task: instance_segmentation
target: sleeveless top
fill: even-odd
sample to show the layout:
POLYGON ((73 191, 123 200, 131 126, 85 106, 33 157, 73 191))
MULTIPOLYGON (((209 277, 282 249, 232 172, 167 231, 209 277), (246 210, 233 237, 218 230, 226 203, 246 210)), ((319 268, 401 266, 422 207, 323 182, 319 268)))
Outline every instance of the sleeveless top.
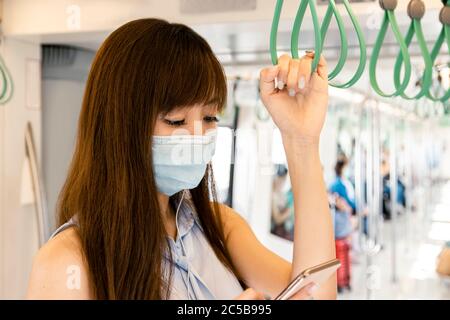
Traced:
MULTIPOLYGON (((200 300, 211 299, 229 300, 234 298, 243 292, 241 285, 233 273, 226 268, 217 257, 204 234, 199 218, 193 207, 186 199, 181 205, 177 217, 178 225, 177 240, 167 237, 173 260, 172 269, 172 275, 169 299, 178 300, 182 300, 195 299, 200 300)), ((54 237, 59 233, 68 228, 77 225, 76 217, 73 217, 67 222, 59 227, 52 235, 50 239, 54 237)), ((165 278, 169 273, 170 261, 169 259, 170 253, 166 252, 163 258, 163 273, 165 278)))

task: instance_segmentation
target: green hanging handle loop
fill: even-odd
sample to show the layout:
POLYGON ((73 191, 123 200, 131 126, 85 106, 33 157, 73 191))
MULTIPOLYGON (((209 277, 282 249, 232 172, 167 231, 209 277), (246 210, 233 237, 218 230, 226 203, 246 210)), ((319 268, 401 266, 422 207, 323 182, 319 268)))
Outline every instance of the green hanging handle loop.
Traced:
MULTIPOLYGON (((409 96, 403 92, 400 94, 403 98, 408 100, 419 99, 425 95, 428 92, 432 82, 432 72, 433 64, 422 29, 421 20, 425 13, 425 5, 422 0, 411 0, 408 5, 408 16, 412 19, 409 28, 405 37, 405 42, 408 48, 410 46, 412 39, 415 33, 420 48, 425 65, 425 69, 422 77, 421 90, 413 97, 409 96)), ((399 53, 396 59, 395 65, 394 82, 396 88, 399 89, 401 85, 400 77, 400 73, 403 62, 403 57, 401 53, 399 53)))
POLYGON ((351 79, 347 82, 341 85, 334 85, 335 87, 342 88, 348 88, 354 85, 361 77, 365 69, 367 60, 367 56, 366 43, 362 29, 348 1, 349 0, 342 0, 343 3, 348 13, 352 23, 358 39, 359 44, 360 56, 359 64, 357 69, 355 73, 351 79))
MULTIPOLYGON (((434 46, 430 54, 432 62, 432 66, 434 66, 437 56, 438 56, 444 42, 445 41, 447 45, 450 54, 450 1, 442 0, 444 5, 440 12, 439 19, 442 24, 442 28, 440 33, 434 46)), ((446 102, 450 97, 450 89, 448 89, 444 95, 439 98, 432 94, 430 89, 426 94, 427 98, 433 101, 438 102, 436 101, 446 102)))
MULTIPOLYGON (((397 0, 379 0, 381 8, 385 10, 384 18, 378 35, 374 46, 370 60, 369 74, 372 87, 377 94, 384 97, 392 97, 397 96, 403 93, 408 85, 411 77, 411 61, 407 46, 401 34, 395 17, 394 10, 397 4, 397 0), (382 44, 383 44, 389 24, 390 24, 395 37, 400 47, 400 53, 403 57, 405 68, 405 72, 403 80, 393 93, 384 93, 379 86, 376 76, 376 68, 382 44)), ((399 70, 394 72, 394 74, 401 72, 399 70)))
POLYGON ((339 30, 341 43, 341 47, 339 59, 334 69, 330 72, 328 76, 328 80, 334 79, 344 67, 348 54, 348 42, 345 30, 345 26, 342 17, 337 9, 336 4, 334 0, 329 0, 329 5, 327 9, 326 13, 322 22, 321 31, 321 51, 322 51, 326 35, 333 15, 335 16, 337 25, 339 30))
POLYGON ((270 48, 271 60, 273 65, 277 65, 278 63, 277 42, 277 35, 280 17, 283 4, 283 0, 277 0, 272 23, 270 37, 270 48))
MULTIPOLYGON (((335 15, 341 39, 341 53, 337 64, 334 70, 329 75, 328 79, 331 80, 341 71, 346 61, 348 50, 348 43, 343 20, 337 8, 334 0, 330 0, 324 19, 322 23, 321 32, 322 41, 321 52, 323 49, 323 45, 328 28, 333 14, 335 15)), ((358 67, 355 73, 351 79, 345 83, 341 84, 337 83, 329 83, 331 86, 339 88, 348 88, 354 85, 361 77, 364 71, 367 59, 366 45, 364 35, 361 27, 348 1, 349 0, 342 0, 343 3, 348 13, 354 28, 358 39, 360 52, 360 58, 358 67)))
POLYGON ((311 69, 312 73, 316 71, 319 60, 320 59, 322 42, 321 37, 321 33, 320 26, 316 9, 314 0, 301 0, 301 2, 296 15, 292 32, 291 39, 291 54, 294 59, 299 59, 298 50, 298 46, 299 34, 300 28, 307 8, 309 4, 309 6, 312 18, 315 37, 315 53, 311 69))
POLYGON ((8 82, 5 72, 3 68, 4 67, 0 65, 0 71, 2 87, 0 94, 0 101, 5 97, 8 89, 8 82))
POLYGON ((12 97, 14 89, 12 78, 12 77, 1 56, 0 57, 0 73, 2 85, 2 88, 0 92, 0 104, 6 104, 12 97))

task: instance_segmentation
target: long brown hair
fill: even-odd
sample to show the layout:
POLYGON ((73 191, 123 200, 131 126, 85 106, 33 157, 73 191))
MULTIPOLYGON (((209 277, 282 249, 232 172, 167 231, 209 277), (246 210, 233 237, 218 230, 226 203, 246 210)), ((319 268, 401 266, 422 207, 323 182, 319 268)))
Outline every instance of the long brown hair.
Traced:
MULTIPOLYGON (((140 19, 125 24, 109 35, 96 54, 86 85, 79 122, 77 142, 68 176, 60 195, 58 206, 59 225, 76 215, 84 259, 88 266, 90 286, 96 299, 154 299, 167 298, 170 293, 170 282, 163 277, 163 256, 168 247, 163 220, 157 197, 157 192, 152 165, 151 137, 157 116, 178 107, 199 104, 224 106, 226 97, 226 82, 223 69, 206 41, 189 27, 156 19, 140 19)), ((199 216, 206 238, 220 261, 238 277, 226 247, 222 221, 214 191, 211 167, 209 167, 199 186, 190 191, 192 202, 199 216)))

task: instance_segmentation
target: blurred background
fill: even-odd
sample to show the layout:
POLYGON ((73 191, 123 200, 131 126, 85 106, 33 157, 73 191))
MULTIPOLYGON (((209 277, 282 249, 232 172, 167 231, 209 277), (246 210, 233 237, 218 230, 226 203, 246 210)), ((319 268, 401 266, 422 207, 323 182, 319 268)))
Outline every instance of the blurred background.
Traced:
MULTIPOLYGON (((87 0, 2 0, 0 4, 0 55, 3 60, 2 70, 8 70, 15 88, 9 100, 0 104, 0 299, 24 299, 33 256, 55 228, 55 204, 72 155, 84 87, 93 57, 108 34, 128 21, 145 17, 156 17, 189 25, 207 39, 224 67, 228 81, 228 105, 220 120, 218 149, 213 164, 220 201, 230 205, 247 220, 260 240, 268 247, 287 259, 292 259, 293 202, 286 161, 280 135, 261 103, 258 93, 259 69, 270 64, 269 37, 275 2, 270 0, 87 0)), ((426 99, 408 101, 401 98, 381 98, 372 91, 367 68, 356 85, 348 89, 330 88, 330 106, 320 145, 324 177, 329 190, 329 200, 334 223, 337 252, 344 264, 338 272, 339 299, 450 299, 450 106, 448 102, 432 102, 426 99)), ((363 30, 370 56, 384 13, 376 0, 356 0, 350 2, 363 30)), ((393 88, 392 71, 399 48, 390 29, 381 50, 377 73, 383 88, 393 88)), ((277 37, 279 55, 290 50, 290 36, 299 1, 285 0, 277 37)), ((442 4, 440 0, 426 0, 426 13, 421 22, 429 49, 433 46, 442 27, 438 19, 442 4)), ((348 15, 341 10, 349 43, 347 63, 338 78, 344 80, 350 78, 357 68, 360 53, 357 38, 348 15)), ((433 75, 438 89, 448 90, 450 79, 450 54, 445 44, 435 62, 440 66, 433 75)), ((325 40, 323 53, 332 68, 336 63, 340 50, 340 36, 333 19, 325 40)), ((424 63, 418 46, 414 39, 409 49, 413 68, 411 89, 420 78, 424 63)), ((300 34, 299 48, 303 50, 314 48, 314 34, 308 10, 300 34)), ((406 11, 409 0, 399 0, 395 13, 403 35, 411 22, 406 11)), ((317 0, 317 10, 321 20, 329 1, 317 0)))

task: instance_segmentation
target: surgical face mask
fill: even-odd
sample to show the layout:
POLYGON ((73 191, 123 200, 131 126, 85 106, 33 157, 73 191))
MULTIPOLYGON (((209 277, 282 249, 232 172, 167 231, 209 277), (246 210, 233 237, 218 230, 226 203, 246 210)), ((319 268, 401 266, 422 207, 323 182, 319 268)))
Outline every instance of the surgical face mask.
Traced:
POLYGON ((205 135, 183 135, 161 136, 153 136, 152 153, 153 151, 153 168, 158 191, 170 196, 184 189, 191 189, 197 187, 202 179, 205 173, 207 165, 211 160, 214 155, 217 131, 215 130, 205 135))

